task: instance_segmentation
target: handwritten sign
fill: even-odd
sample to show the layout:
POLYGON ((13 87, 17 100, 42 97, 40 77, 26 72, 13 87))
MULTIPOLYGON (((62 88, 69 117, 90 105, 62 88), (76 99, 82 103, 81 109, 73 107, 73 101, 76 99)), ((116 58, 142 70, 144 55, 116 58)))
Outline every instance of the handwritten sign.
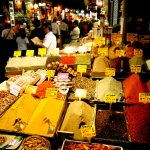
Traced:
POLYGON ((103 56, 108 56, 108 47, 103 47, 105 48, 98 48, 98 55, 103 56))
POLYGON ((98 45, 98 46, 105 45, 105 39, 106 41, 105 37, 95 37, 94 42, 94 43, 98 45))
POLYGON ((139 102, 148 103, 150 103, 150 93, 139 93, 139 102))
POLYGON ((127 41, 131 42, 138 41, 138 34, 136 33, 127 33, 127 41))
POLYGON ((141 71, 141 65, 131 65, 130 68, 131 72, 134 73, 140 73, 141 71))
POLYGON ((34 56, 34 50, 27 50, 26 52, 26 56, 30 57, 34 56))
POLYGON ((121 43, 122 43, 122 34, 116 33, 112 33, 111 36, 111 41, 116 44, 121 43))
POLYGON ((21 52, 23 51, 20 50, 16 50, 18 51, 14 51, 14 57, 18 57, 21 56, 21 52))
POLYGON ((57 96, 58 91, 57 90, 56 88, 47 88, 46 91, 46 97, 51 97, 56 98, 57 96))
POLYGON ((136 56, 143 57, 143 50, 139 49, 134 49, 134 55, 136 56))
POLYGON ((47 70, 46 72, 46 76, 49 78, 54 77, 55 73, 55 70, 47 70))
POLYGON ((87 65, 77 65, 77 72, 81 72, 82 73, 87 71, 87 65))
POLYGON ((104 99, 106 103, 116 103, 116 95, 114 94, 106 94, 104 99))
POLYGON ((82 137, 91 137, 96 136, 95 125, 93 124, 91 125, 82 125, 81 127, 81 131, 82 137))
POLYGON ((105 73, 105 75, 110 77, 111 76, 115 76, 115 73, 116 69, 114 68, 106 68, 105 73))
POLYGON ((125 51, 123 50, 116 50, 116 55, 119 57, 124 57, 125 55, 125 51))
POLYGON ((47 55, 46 54, 46 48, 39 48, 38 51, 38 55, 43 56, 47 55))

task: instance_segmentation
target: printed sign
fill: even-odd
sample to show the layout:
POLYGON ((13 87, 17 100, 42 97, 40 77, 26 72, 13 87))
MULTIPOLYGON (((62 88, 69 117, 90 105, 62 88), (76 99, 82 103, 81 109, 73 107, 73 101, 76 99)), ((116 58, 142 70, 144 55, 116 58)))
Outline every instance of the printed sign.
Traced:
POLYGON ((69 73, 58 73, 57 78, 57 80, 64 81, 70 80, 69 79, 69 73))
POLYGON ((105 45, 105 39, 106 41, 105 37, 95 37, 94 42, 94 43, 98 45, 98 46, 105 45))
POLYGON ((108 47, 103 47, 105 48, 98 48, 98 55, 103 56, 108 56, 108 47))
POLYGON ((119 57, 124 57, 125 55, 125 51, 123 50, 116 50, 116 55, 119 57))
POLYGON ((139 49, 134 49, 134 55, 136 56, 143 57, 143 50, 139 49))
POLYGON ((47 70, 46 72, 46 76, 49 77, 54 77, 55 73, 55 70, 47 70))
POLYGON ((127 41, 131 42, 138 41, 138 34, 136 33, 127 33, 127 41))
POLYGON ((116 44, 121 43, 122 43, 122 34, 116 33, 112 33, 111 36, 111 41, 116 44))

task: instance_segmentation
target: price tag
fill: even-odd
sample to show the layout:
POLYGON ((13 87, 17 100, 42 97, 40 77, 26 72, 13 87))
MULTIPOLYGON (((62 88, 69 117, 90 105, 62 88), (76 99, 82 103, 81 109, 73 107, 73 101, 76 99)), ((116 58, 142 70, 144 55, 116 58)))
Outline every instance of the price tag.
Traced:
POLYGON ((26 56, 32 57, 33 55, 34 57, 34 50, 27 50, 26 52, 26 56))
POLYGON ((123 50, 116 50, 116 55, 119 57, 124 57, 125 55, 125 51, 123 50))
POLYGON ((106 68, 105 73, 105 75, 110 77, 111 76, 115 76, 115 70, 117 69, 113 68, 106 68))
POLYGON ((75 97, 76 97, 80 98, 78 99, 81 100, 81 98, 86 98, 87 92, 87 90, 83 89, 76 89, 75 93, 75 97))
POLYGON ((87 71, 87 65, 77 65, 77 72, 81 72, 82 73, 87 71))
POLYGON ((94 42, 96 44, 100 46, 103 45, 105 45, 105 37, 95 37, 94 42))
POLYGON ((68 81, 69 79, 69 73, 58 73, 57 78, 57 80, 64 81, 68 81))
POLYGON ((38 55, 43 56, 47 55, 46 54, 46 48, 39 48, 38 51, 38 55))
POLYGON ((112 33, 111 36, 111 41, 116 44, 121 43, 122 43, 122 34, 116 33, 112 33))
POLYGON ((108 56, 108 47, 103 47, 105 48, 98 48, 98 55, 103 56, 108 56))
POLYGON ((47 70, 46 72, 46 76, 49 77, 47 78, 54 77, 55 73, 55 70, 47 70))
POLYGON ((17 57, 21 56, 21 52, 23 51, 19 50, 18 51, 14 51, 14 57, 17 57))
POLYGON ((47 88, 46 91, 46 97, 51 97, 56 98, 57 96, 58 91, 57 90, 56 88, 47 88))
POLYGON ((139 102, 148 103, 150 103, 150 93, 139 93, 139 102))
POLYGON ((143 57, 143 51, 140 49, 134 49, 134 55, 136 56, 143 57))
POLYGON ((127 41, 134 42, 134 41, 138 41, 138 34, 136 33, 127 33, 127 41))
POLYGON ((106 103, 116 103, 116 95, 114 94, 106 94, 104 99, 106 103))
POLYGON ((93 124, 91 125, 82 125, 81 127, 81 131, 82 137, 91 137, 96 136, 95 125, 93 124))
POLYGON ((131 65, 130 68, 132 73, 140 73, 141 71, 141 65, 131 65))

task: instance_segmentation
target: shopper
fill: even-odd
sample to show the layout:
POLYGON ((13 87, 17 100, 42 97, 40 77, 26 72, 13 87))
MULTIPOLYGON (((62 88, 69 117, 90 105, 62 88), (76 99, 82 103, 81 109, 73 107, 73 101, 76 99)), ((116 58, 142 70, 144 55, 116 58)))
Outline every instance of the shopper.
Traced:
POLYGON ((76 19, 73 23, 73 27, 74 27, 72 31, 70 32, 71 42, 77 42, 79 38, 80 34, 80 30, 78 26, 78 22, 76 19))
POLYGON ((59 38, 60 36, 60 28, 57 22, 55 21, 57 21, 55 17, 52 23, 51 22, 52 30, 53 34, 57 37, 55 38, 59 38))
POLYGON ((49 24, 45 24, 44 26, 43 24, 44 31, 46 35, 45 36, 43 42, 40 41, 35 44, 39 45, 41 47, 45 47, 47 50, 46 56, 47 54, 47 56, 50 55, 51 49, 56 48, 57 44, 56 36, 53 34, 51 25, 49 24))
POLYGON ((26 36, 26 32, 24 28, 21 28, 19 31, 19 35, 16 39, 17 45, 17 49, 22 51, 22 54, 20 55, 25 56, 26 52, 29 42, 28 38, 26 36))

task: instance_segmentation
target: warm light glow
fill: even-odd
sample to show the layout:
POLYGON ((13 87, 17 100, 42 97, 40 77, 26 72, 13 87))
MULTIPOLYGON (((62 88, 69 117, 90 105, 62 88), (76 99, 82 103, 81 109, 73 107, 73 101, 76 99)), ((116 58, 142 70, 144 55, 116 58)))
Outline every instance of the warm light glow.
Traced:
POLYGON ((58 11, 60 10, 60 6, 57 7, 58 11))
POLYGON ((33 4, 31 3, 30 2, 30 7, 33 8, 33 4))
POLYGON ((17 3, 19 5, 22 3, 20 2, 22 1, 18 0, 17 3))
POLYGON ((38 4, 34 4, 34 9, 37 9, 38 8, 38 4))
POLYGON ((39 3, 39 6, 44 7, 42 6, 46 6, 46 3, 39 3))
POLYGON ((103 6, 103 1, 101 0, 97 0, 97 5, 101 7, 103 6))

